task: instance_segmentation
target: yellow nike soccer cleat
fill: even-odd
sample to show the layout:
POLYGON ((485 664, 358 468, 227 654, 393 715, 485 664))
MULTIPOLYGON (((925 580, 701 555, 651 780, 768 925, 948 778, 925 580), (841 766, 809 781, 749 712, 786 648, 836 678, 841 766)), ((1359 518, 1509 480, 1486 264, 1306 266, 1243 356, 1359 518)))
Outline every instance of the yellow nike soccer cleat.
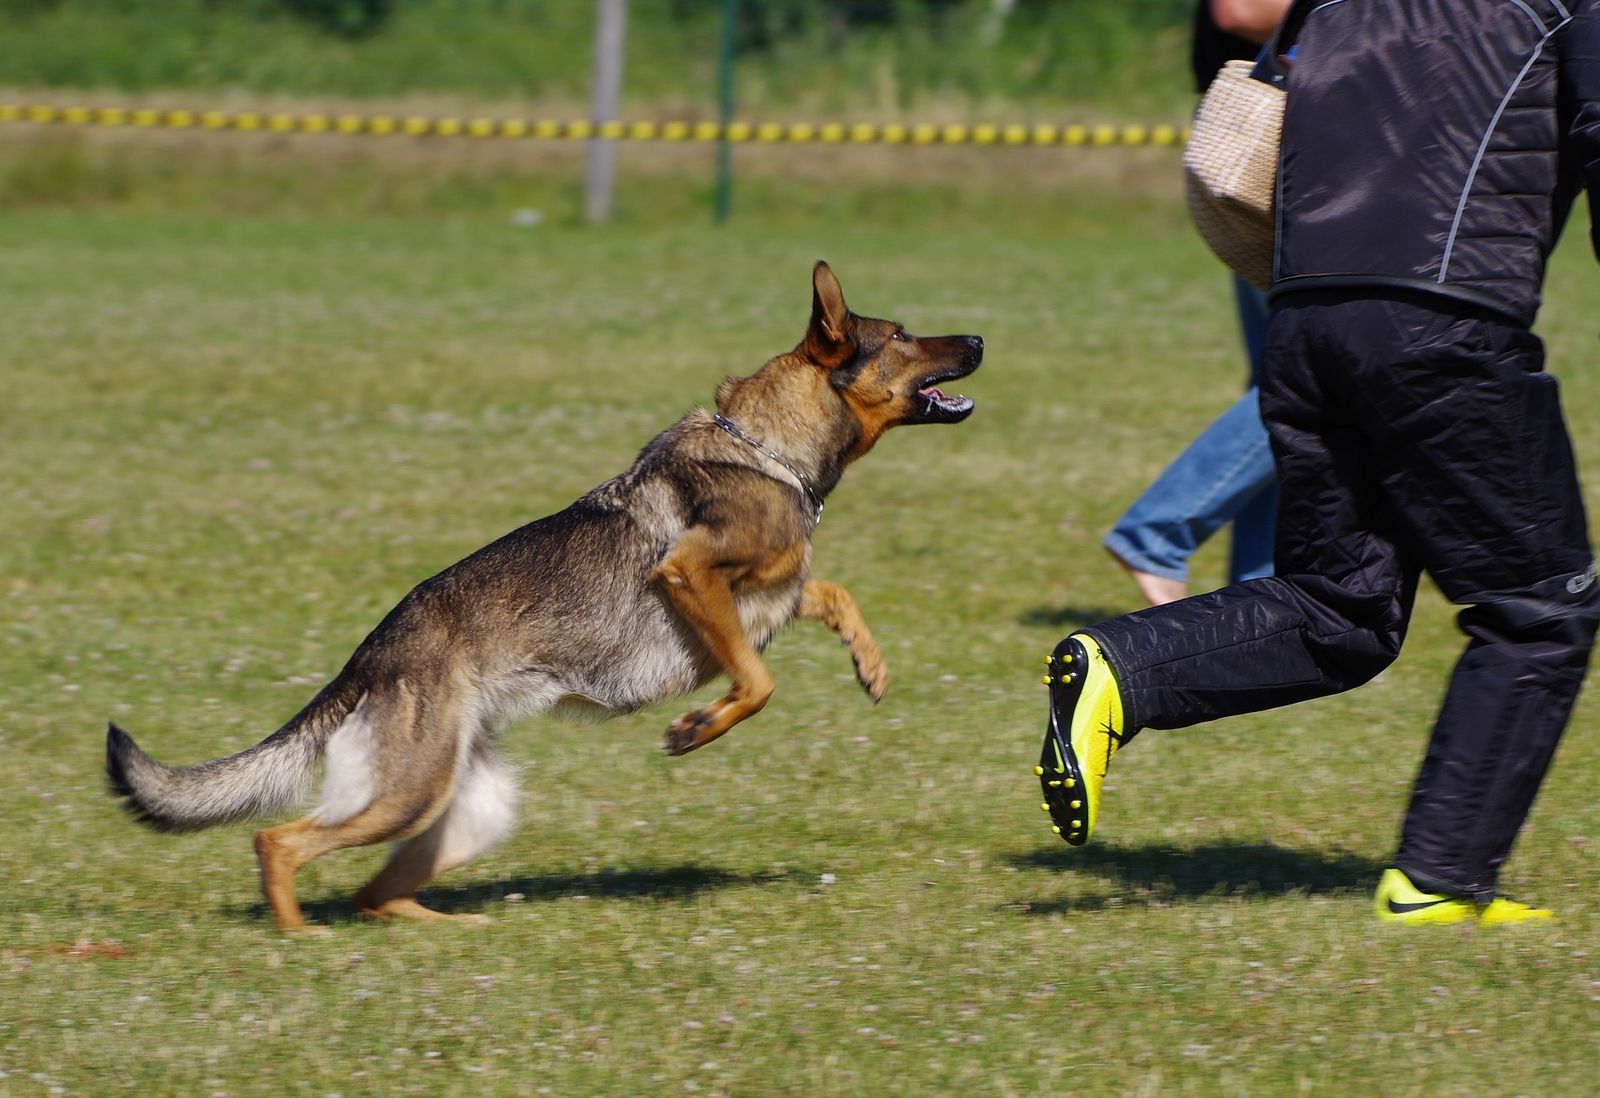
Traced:
POLYGON ((1095 641, 1086 634, 1075 634, 1063 640, 1049 658, 1044 682, 1050 686, 1050 713, 1039 766, 1034 767, 1045 796, 1041 807, 1051 815, 1052 829, 1071 845, 1082 845, 1089 840, 1096 824, 1102 783, 1114 753, 1126 738, 1120 693, 1109 666, 1095 641))
POLYGON ((1549 909, 1535 907, 1502 897, 1497 897, 1481 910, 1478 921, 1480 926, 1486 927, 1540 921, 1550 921, 1556 918, 1555 913, 1549 909))
POLYGON ((1553 911, 1498 897, 1487 904, 1480 904, 1471 899, 1444 894, 1423 892, 1398 868, 1389 868, 1384 871, 1374 896, 1374 912, 1381 922, 1410 925, 1446 925, 1474 921, 1485 927, 1551 919, 1555 918, 1553 911))

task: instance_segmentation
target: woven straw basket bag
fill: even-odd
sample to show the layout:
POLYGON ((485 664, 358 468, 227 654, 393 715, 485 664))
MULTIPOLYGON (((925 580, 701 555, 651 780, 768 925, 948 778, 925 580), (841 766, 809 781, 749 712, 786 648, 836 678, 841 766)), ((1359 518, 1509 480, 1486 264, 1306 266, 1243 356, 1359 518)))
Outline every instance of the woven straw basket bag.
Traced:
POLYGON ((1224 263, 1257 288, 1266 289, 1272 280, 1276 180, 1285 101, 1283 87, 1252 77, 1253 61, 1229 61, 1219 72, 1200 101, 1182 159, 1185 195, 1189 213, 1202 239, 1224 263))

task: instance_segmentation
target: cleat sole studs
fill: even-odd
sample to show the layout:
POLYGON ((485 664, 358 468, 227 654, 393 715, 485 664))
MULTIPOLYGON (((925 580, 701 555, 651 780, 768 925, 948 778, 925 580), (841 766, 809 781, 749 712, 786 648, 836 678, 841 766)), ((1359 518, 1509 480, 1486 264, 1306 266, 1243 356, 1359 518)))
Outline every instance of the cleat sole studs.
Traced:
POLYGON ((1035 776, 1041 776, 1044 774, 1044 770, 1042 766, 1036 766, 1032 769, 1035 776))

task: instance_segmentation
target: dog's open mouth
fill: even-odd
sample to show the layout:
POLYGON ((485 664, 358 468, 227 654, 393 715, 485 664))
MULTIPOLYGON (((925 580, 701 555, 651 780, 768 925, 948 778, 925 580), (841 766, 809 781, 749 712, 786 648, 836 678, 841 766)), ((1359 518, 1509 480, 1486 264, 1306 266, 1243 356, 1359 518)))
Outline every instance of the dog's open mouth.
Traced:
POLYGON ((983 359, 983 341, 977 336, 947 336, 918 342, 934 349, 936 368, 915 381, 915 393, 909 402, 912 406, 904 422, 917 423, 954 423, 966 419, 974 410, 974 402, 964 394, 947 394, 940 386, 968 376, 977 369, 983 359))
POLYGON ((965 395, 946 395, 936 384, 917 389, 917 399, 923 403, 918 410, 923 421, 957 421, 964 418, 974 410, 974 402, 965 395))

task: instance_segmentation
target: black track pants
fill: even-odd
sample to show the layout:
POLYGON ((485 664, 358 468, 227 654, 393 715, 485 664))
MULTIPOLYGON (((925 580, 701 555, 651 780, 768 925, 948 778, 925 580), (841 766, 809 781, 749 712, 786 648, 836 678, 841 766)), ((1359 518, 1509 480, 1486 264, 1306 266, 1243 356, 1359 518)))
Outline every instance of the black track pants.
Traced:
POLYGON ((1554 379, 1542 372, 1543 347, 1531 332, 1441 300, 1323 299, 1299 294, 1283 303, 1269 333, 1261 377, 1261 403, 1281 481, 1276 574, 1110 621, 1087 630, 1103 647, 1122 688, 1129 728, 1174 728, 1340 692, 1368 681, 1395 658, 1403 641, 1419 571, 1425 568, 1449 599, 1466 607, 1457 620, 1471 642, 1455 668, 1410 804, 1395 862, 1423 887, 1486 898, 1542 780, 1584 676, 1600 613, 1600 597, 1575 468, 1554 379))

